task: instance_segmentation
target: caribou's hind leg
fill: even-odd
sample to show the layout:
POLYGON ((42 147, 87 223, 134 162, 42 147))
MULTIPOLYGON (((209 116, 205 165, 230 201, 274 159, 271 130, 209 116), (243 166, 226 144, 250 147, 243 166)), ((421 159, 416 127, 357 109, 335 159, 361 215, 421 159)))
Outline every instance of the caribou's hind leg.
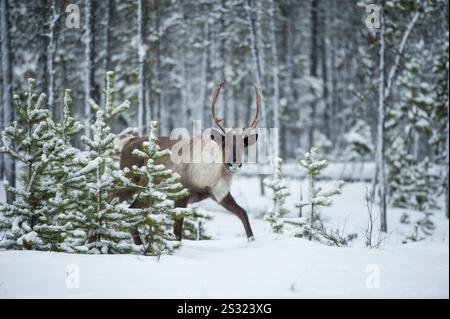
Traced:
MULTIPOLYGON (((143 243, 141 238, 139 232, 138 228, 132 228, 130 232, 131 234, 135 245, 142 245, 143 243)), ((136 198, 130 206, 130 208, 139 208, 139 202, 136 198)))
MULTIPOLYGON (((181 241, 182 240, 183 230, 183 226, 184 218, 178 218, 180 219, 176 219, 174 223, 174 234, 177 240, 181 241)), ((184 197, 186 198, 180 199, 175 201, 175 207, 183 208, 187 207, 187 205, 189 201, 189 197, 184 197)))

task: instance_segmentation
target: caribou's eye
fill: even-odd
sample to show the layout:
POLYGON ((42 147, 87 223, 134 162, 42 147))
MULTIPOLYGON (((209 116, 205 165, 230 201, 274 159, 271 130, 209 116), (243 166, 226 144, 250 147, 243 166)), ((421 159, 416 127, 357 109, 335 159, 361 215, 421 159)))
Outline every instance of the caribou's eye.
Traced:
POLYGON ((258 134, 252 134, 252 135, 244 137, 244 146, 247 147, 250 145, 255 144, 258 139, 258 134))

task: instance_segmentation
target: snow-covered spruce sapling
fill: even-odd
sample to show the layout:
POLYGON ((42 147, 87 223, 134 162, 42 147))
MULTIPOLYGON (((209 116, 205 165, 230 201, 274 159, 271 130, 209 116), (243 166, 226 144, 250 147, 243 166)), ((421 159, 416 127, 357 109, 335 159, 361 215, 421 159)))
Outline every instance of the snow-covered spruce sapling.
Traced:
POLYGON ((316 186, 317 178, 328 165, 327 161, 325 160, 317 149, 313 147, 310 151, 305 153, 303 158, 299 163, 306 171, 308 178, 309 187, 307 199, 298 203, 296 207, 309 208, 309 214, 307 217, 307 222, 301 225, 302 226, 298 235, 300 237, 307 237, 310 241, 314 238, 320 240, 320 235, 323 234, 323 225, 320 219, 320 209, 324 207, 330 206, 332 202, 331 198, 336 195, 340 194, 345 183, 341 180, 337 181, 335 188, 329 191, 324 191, 319 187, 316 186))
POLYGON ((173 229, 174 219, 181 217, 189 213, 190 208, 175 208, 174 204, 174 200, 180 199, 188 195, 188 191, 183 186, 180 182, 180 176, 163 165, 158 163, 166 157, 170 155, 170 150, 162 150, 157 143, 157 122, 151 122, 150 136, 148 142, 144 142, 142 150, 136 149, 133 151, 133 155, 144 159, 146 163, 143 167, 134 166, 131 168, 125 168, 123 172, 126 177, 130 180, 135 180, 138 176, 139 184, 134 186, 140 190, 137 196, 134 200, 135 204, 130 208, 122 206, 122 212, 130 229, 138 229, 142 245, 141 249, 143 254, 160 256, 164 254, 173 252, 179 245, 179 242, 174 239, 173 229))
POLYGON ((62 119, 56 123, 52 123, 51 128, 55 134, 52 154, 55 159, 47 167, 44 173, 45 177, 45 182, 48 195, 47 212, 40 220, 40 224, 34 228, 40 235, 49 250, 72 252, 76 251, 73 247, 79 246, 85 238, 85 233, 81 230, 85 217, 83 213, 78 210, 78 201, 86 181, 84 175, 78 176, 77 173, 81 166, 82 162, 79 158, 80 150, 71 145, 73 137, 83 131, 83 127, 81 123, 75 120, 72 114, 72 108, 73 104, 70 89, 65 89, 62 119))
POLYGON ((358 119, 352 127, 343 137, 346 145, 343 153, 346 160, 343 171, 345 171, 345 167, 347 162, 354 162, 361 161, 360 172, 361 174, 363 170, 364 158, 374 153, 374 147, 373 147, 371 131, 370 127, 363 119, 358 119))
POLYGON ((106 74, 106 86, 104 90, 105 98, 105 105, 101 106, 95 102, 92 98, 89 98, 88 101, 93 110, 97 111, 102 110, 104 114, 104 118, 105 122, 109 125, 111 124, 111 120, 116 116, 130 108, 130 103, 127 99, 118 105, 115 105, 115 101, 116 91, 113 86, 114 80, 114 75, 115 75, 113 71, 107 71, 106 74))
POLYGON ((393 206, 397 207, 417 210, 423 213, 423 217, 418 220, 414 223, 414 227, 418 226, 423 235, 429 236, 434 228, 433 223, 429 217, 433 215, 433 210, 438 209, 437 198, 442 191, 440 183, 440 177, 437 171, 433 169, 432 165, 427 158, 419 162, 406 152, 403 144, 393 144, 397 146, 398 154, 390 156, 390 176, 392 179, 389 185, 392 192, 390 200, 393 206))
POLYGON ((26 94, 27 102, 22 104, 18 95, 14 95, 14 103, 19 119, 13 123, 2 132, 2 140, 3 144, 0 151, 7 154, 17 161, 22 171, 21 176, 21 187, 10 187, 6 184, 6 190, 15 194, 15 200, 12 204, 0 203, 0 211, 3 216, 0 222, 0 230, 5 232, 5 236, 0 245, 7 248, 18 249, 40 249, 44 243, 34 229, 39 222, 39 219, 47 213, 46 198, 47 190, 43 180, 44 173, 50 162, 54 159, 51 152, 55 137, 54 132, 50 129, 51 123, 49 116, 49 110, 45 109, 46 95, 43 93, 38 96, 35 91, 35 80, 30 78, 28 82, 28 90, 26 94))
POLYGON ((282 218, 289 212, 283 205, 285 204, 286 197, 290 195, 287 184, 283 177, 282 168, 282 158, 275 158, 274 161, 275 169, 273 177, 269 179, 264 180, 265 186, 272 190, 272 194, 273 207, 266 214, 264 218, 270 225, 274 233, 281 234, 283 231, 283 222, 282 218))
POLYGON ((126 253, 133 250, 129 232, 121 230, 125 222, 122 215, 122 206, 116 201, 111 201, 110 195, 124 185, 121 184, 127 182, 118 174, 118 151, 114 145, 115 134, 111 133, 111 129, 108 124, 113 116, 127 109, 130 105, 127 100, 115 108, 112 104, 113 96, 112 83, 112 72, 107 72, 106 105, 101 107, 90 100, 93 107, 97 108, 95 123, 90 128, 90 136, 82 136, 81 141, 86 147, 88 155, 79 171, 69 177, 73 178, 84 176, 86 180, 85 186, 80 191, 75 211, 82 212, 85 218, 81 229, 86 233, 86 239, 83 245, 76 247, 77 251, 92 253, 126 253))
MULTIPOLYGON (((387 113, 386 131, 391 137, 392 146, 386 151, 386 160, 388 171, 390 202, 395 207, 413 209, 423 212, 424 216, 418 223, 420 232, 424 228, 424 233, 429 235, 434 226, 429 218, 433 209, 438 208, 437 198, 442 192, 442 179, 433 168, 432 162, 428 156, 434 154, 429 154, 428 147, 434 143, 433 132, 439 121, 435 122, 434 114, 438 108, 435 106, 436 93, 431 85, 423 79, 428 64, 415 57, 409 57, 408 61, 399 77, 400 101, 392 106, 387 113)), ((419 44, 424 60, 431 54, 419 44)))
POLYGON ((206 221, 212 220, 213 215, 209 212, 197 206, 193 206, 186 214, 184 219, 183 226, 183 239, 192 240, 208 240, 212 238, 207 232, 206 225, 206 221))

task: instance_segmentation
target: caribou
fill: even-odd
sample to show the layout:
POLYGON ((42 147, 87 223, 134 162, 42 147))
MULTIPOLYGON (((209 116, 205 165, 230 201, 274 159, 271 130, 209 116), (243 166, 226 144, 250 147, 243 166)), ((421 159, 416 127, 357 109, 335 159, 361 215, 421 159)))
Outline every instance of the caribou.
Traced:
MULTIPOLYGON (((199 135, 180 140, 174 140, 167 137, 159 137, 157 142, 161 149, 171 149, 176 145, 189 147, 191 150, 194 143, 200 143, 202 152, 214 160, 203 161, 199 163, 187 162, 176 162, 167 157, 159 162, 180 175, 180 180, 184 187, 188 189, 189 196, 175 201, 175 207, 186 207, 190 203, 195 203, 210 198, 239 218, 244 227, 246 235, 249 241, 253 241, 254 237, 246 210, 239 205, 230 192, 233 177, 242 167, 246 150, 250 146, 256 143, 258 136, 256 129, 258 124, 260 111, 260 94, 258 88, 254 87, 256 94, 256 113, 248 128, 239 128, 225 129, 220 123, 224 120, 218 118, 216 114, 216 104, 224 83, 222 81, 216 88, 212 97, 211 108, 212 118, 217 127, 210 129, 210 138, 206 139, 199 135), (222 151, 216 153, 217 148, 222 151)), ((128 137, 124 138, 119 136, 122 146, 120 158, 120 169, 129 168, 135 166, 140 167, 146 164, 142 158, 133 155, 133 150, 142 148, 144 142, 148 141, 148 137, 128 137)), ((136 195, 137 190, 125 189, 114 195, 123 200, 129 200, 136 195)), ((178 240, 182 240, 183 218, 174 221, 174 234, 178 240)), ((132 233, 135 244, 143 244, 136 228, 132 233)), ((130 207, 139 208, 146 204, 135 200, 130 207)))

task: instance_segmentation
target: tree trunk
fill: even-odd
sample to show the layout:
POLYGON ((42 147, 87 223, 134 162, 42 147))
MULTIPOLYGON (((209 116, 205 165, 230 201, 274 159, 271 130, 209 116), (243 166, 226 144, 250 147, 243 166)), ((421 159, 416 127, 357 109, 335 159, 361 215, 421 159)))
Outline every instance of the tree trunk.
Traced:
MULTIPOLYGON (((450 133, 449 126, 449 121, 447 121, 447 125, 446 144, 446 155, 447 165, 446 169, 447 171, 445 196, 446 198, 446 217, 449 218, 449 180, 450 176, 449 171, 450 162, 449 157, 449 137, 450 133)), ((447 87, 448 91, 447 92, 447 117, 450 113, 449 112, 449 87, 447 87)), ((447 74, 447 86, 450 82, 449 81, 449 74, 447 74)))
POLYGON ((47 64, 48 56, 47 58, 48 50, 48 41, 49 39, 47 35, 49 30, 47 28, 48 21, 47 19, 50 7, 48 0, 41 0, 34 3, 35 7, 33 8, 37 13, 36 24, 36 34, 34 41, 36 43, 35 48, 37 54, 36 73, 36 80, 38 85, 44 90, 47 88, 48 76, 47 64))
MULTIPOLYGON (((0 0, 1 38, 1 56, 2 78, 3 81, 2 86, 2 103, 3 109, 1 112, 3 115, 3 127, 8 127, 14 120, 14 110, 12 106, 12 75, 11 62, 10 39, 10 28, 8 19, 9 15, 8 0, 0 0)), ((4 164, 3 173, 10 186, 15 187, 16 182, 15 165, 15 161, 8 156, 4 155, 2 163, 4 164)), ((7 203, 12 203, 15 198, 14 194, 8 191, 7 196, 7 203)))
MULTIPOLYGON (((106 72, 111 71, 110 69, 111 59, 110 54, 111 50, 110 39, 111 12, 112 1, 110 0, 105 0, 104 17, 104 31, 103 29, 104 35, 104 61, 103 59, 104 65, 104 74, 103 78, 106 79, 106 72)), ((102 105, 105 105, 106 101, 106 97, 102 94, 102 105)))
MULTIPOLYGON (((156 120, 160 122, 162 121, 162 114, 161 96, 162 92, 161 91, 162 87, 161 80, 161 54, 160 23, 159 0, 154 0, 154 8, 152 17, 153 17, 155 25, 155 32, 158 36, 158 39, 155 44, 155 51, 154 55, 155 61, 154 75, 156 82, 153 87, 154 89, 154 98, 155 104, 154 106, 156 110, 156 120)), ((162 128, 166 125, 161 125, 161 130, 162 128)))
MULTIPOLYGON (((262 62, 260 49, 259 44, 260 43, 258 29, 256 24, 257 24, 258 17, 254 17, 258 15, 257 9, 253 7, 252 0, 247 0, 247 7, 246 5, 248 20, 249 20, 251 39, 251 45, 253 61, 254 71, 255 69, 256 85, 262 90, 263 79, 262 68, 262 62)), ((260 92, 261 98, 260 122, 267 127, 267 122, 265 106, 265 101, 263 92, 260 92)))
POLYGON ((137 24, 138 58, 138 129, 141 136, 146 133, 145 112, 150 110, 146 110, 146 83, 145 79, 146 73, 145 65, 146 53, 146 49, 144 45, 144 15, 143 0, 137 0, 137 24))
POLYGON ((95 64, 95 45, 94 22, 94 4, 92 0, 85 0, 85 20, 84 41, 85 49, 84 84, 84 110, 85 132, 86 136, 90 136, 90 124, 93 117, 92 114, 92 110, 90 105, 88 102, 89 98, 93 97, 94 92, 95 70, 94 66, 95 64))
POLYGON ((202 105, 203 109, 203 117, 202 122, 203 128, 211 127, 211 120, 210 99, 213 93, 209 89, 210 78, 211 74, 211 33, 209 21, 204 21, 204 37, 205 41, 203 55, 203 78, 202 87, 203 93, 202 95, 203 101, 202 105))
MULTIPOLYGON (((286 39, 285 43, 286 59, 286 63, 285 67, 286 73, 286 81, 284 87, 286 99, 287 99, 286 108, 288 113, 294 112, 293 107, 296 100, 295 88, 293 84, 294 82, 294 69, 295 65, 294 61, 293 50, 294 41, 295 37, 294 32, 295 18, 293 13, 294 7, 293 0, 287 0, 286 31, 286 39)), ((300 138, 296 138, 293 142, 290 138, 292 134, 288 125, 289 122, 284 124, 281 131, 281 154, 283 158, 290 156, 292 149, 296 149, 300 144, 300 138), (293 147, 288 147, 289 143, 292 143, 293 147)), ((298 122, 300 119, 300 112, 296 111, 293 121, 298 122)), ((294 128, 295 131, 294 136, 300 136, 300 129, 297 133, 297 128, 294 128)))
MULTIPOLYGON (((262 83, 263 79, 262 70, 261 66, 262 62, 259 45, 260 41, 259 38, 258 29, 256 25, 258 18, 258 10, 252 6, 252 0, 247 0, 247 15, 250 27, 252 53, 254 69, 255 70, 256 82, 257 87, 261 88, 262 83)), ((265 107, 265 103, 264 94, 260 91, 261 98, 260 105, 260 123, 263 123, 264 127, 268 127, 265 107)), ((260 189, 261 197, 265 195, 264 183, 263 182, 264 177, 261 173, 259 176, 260 184, 260 189)))
POLYGON ((384 143, 384 132, 385 110, 384 101, 385 103, 385 78, 384 80, 385 64, 384 58, 385 52, 385 22, 383 13, 381 13, 380 20, 379 43, 379 84, 378 107, 377 143, 376 158, 378 177, 377 179, 379 188, 380 211, 381 223, 381 232, 387 232, 387 225, 386 192, 386 179, 385 174, 384 151, 385 146, 384 143))
POLYGON ((331 5, 330 24, 329 32, 330 46, 330 75, 329 73, 330 81, 330 108, 331 116, 333 119, 330 123, 331 140, 332 140, 334 146, 336 142, 339 135, 338 134, 337 126, 339 128, 340 122, 338 115, 338 107, 337 88, 336 65, 336 30, 335 32, 336 24, 336 2, 332 1, 331 5))
POLYGON ((187 38, 189 33, 189 29, 187 25, 188 21, 186 15, 187 9, 181 0, 178 4, 180 8, 180 13, 182 17, 182 33, 185 38, 181 43, 181 49, 178 54, 182 55, 178 58, 180 64, 179 68, 181 81, 180 86, 181 108, 180 115, 182 115, 178 117, 178 125, 183 127, 184 126, 189 126, 191 118, 191 113, 190 106, 191 108, 190 90, 189 69, 188 56, 189 46, 187 38))
POLYGON ((276 36, 275 21, 275 7, 274 0, 270 0, 270 12, 271 16, 270 21, 270 32, 271 50, 272 60, 273 66, 272 64, 273 92, 273 101, 272 105, 273 109, 273 121, 272 123, 274 128, 280 128, 280 108, 279 101, 280 97, 279 90, 279 78, 278 57, 276 36))
MULTIPOLYGON (((313 0, 311 7, 311 40, 310 63, 310 74, 311 78, 317 78, 318 52, 318 21, 317 12, 318 6, 317 4, 318 0, 313 0)), ((316 127, 316 102, 318 101, 313 100, 311 104, 311 124, 310 124, 308 137, 309 143, 309 150, 314 146, 314 141, 315 139, 314 134, 316 127)), ((311 88, 313 96, 315 96, 314 88, 311 88)))
POLYGON ((321 46, 320 44, 321 52, 321 64, 323 84, 323 99, 325 106, 323 114, 323 123, 324 133, 329 140, 331 135, 330 128, 330 107, 328 79, 328 63, 327 36, 328 32, 327 23, 327 8, 329 4, 327 2, 326 4, 322 3, 321 10, 322 14, 321 21, 321 46))
POLYGON ((47 88, 48 102, 49 106, 54 118, 59 118, 59 109, 55 103, 55 69, 54 64, 56 49, 57 40, 56 29, 59 16, 56 11, 56 0, 51 0, 50 11, 51 12, 48 23, 49 25, 47 53, 47 67, 48 77, 47 84, 48 82, 47 88))

